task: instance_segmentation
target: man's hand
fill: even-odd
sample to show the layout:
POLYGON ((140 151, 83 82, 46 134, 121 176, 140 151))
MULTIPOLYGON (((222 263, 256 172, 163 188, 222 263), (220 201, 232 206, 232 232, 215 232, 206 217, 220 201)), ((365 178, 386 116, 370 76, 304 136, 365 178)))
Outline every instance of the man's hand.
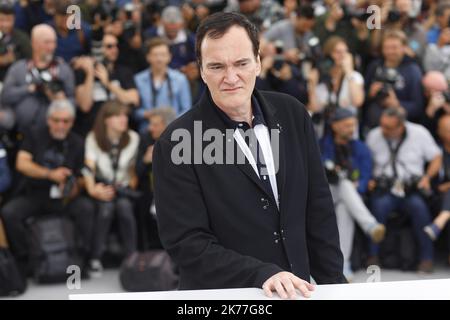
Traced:
POLYGON ((431 186, 429 177, 427 176, 423 176, 420 180, 417 186, 419 189, 430 190, 431 190, 431 186))
POLYGON ((384 99, 383 104, 385 107, 392 108, 397 108, 401 107, 401 105, 395 93, 391 88, 388 92, 388 96, 384 99))
POLYGON ((105 201, 112 201, 115 196, 115 191, 113 186, 102 184, 104 183, 96 183, 93 190, 90 194, 92 197, 98 200, 105 201))
POLYGON ((310 292, 314 290, 314 286, 306 281, 299 278, 293 274, 289 272, 279 272, 268 279, 264 283, 262 287, 265 293, 268 297, 272 297, 273 295, 272 291, 276 291, 282 299, 295 299, 297 295, 296 289, 298 289, 304 297, 309 298, 310 296, 310 292))
POLYGON ((61 184, 65 183, 66 179, 72 174, 72 171, 68 168, 64 167, 60 167, 49 171, 47 176, 48 180, 52 181, 58 184, 61 184))
POLYGON ((445 193, 450 190, 450 182, 445 182, 447 183, 443 183, 438 186, 438 188, 439 192, 444 193, 445 193))
POLYGON ((375 97, 378 93, 383 87, 383 83, 378 81, 373 83, 372 83, 369 90, 369 95, 371 98, 375 97))
POLYGON ((100 63, 98 63, 95 67, 94 72, 95 76, 99 79, 103 86, 107 89, 110 84, 109 79, 109 75, 108 71, 104 65, 100 63))

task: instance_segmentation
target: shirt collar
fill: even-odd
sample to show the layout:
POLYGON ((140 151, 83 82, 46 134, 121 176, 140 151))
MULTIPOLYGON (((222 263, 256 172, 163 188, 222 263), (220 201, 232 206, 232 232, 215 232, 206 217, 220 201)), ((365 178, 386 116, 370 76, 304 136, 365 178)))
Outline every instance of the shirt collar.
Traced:
MULTIPOLYGON (((267 126, 265 121, 264 116, 259 103, 255 96, 252 96, 251 100, 252 102, 252 126, 254 127, 260 124, 267 126)), ((222 111, 219 107, 215 106, 215 108, 221 118, 225 124, 227 128, 236 129, 244 129, 242 128, 248 129, 249 125, 243 121, 241 122, 232 120, 226 113, 222 111)))

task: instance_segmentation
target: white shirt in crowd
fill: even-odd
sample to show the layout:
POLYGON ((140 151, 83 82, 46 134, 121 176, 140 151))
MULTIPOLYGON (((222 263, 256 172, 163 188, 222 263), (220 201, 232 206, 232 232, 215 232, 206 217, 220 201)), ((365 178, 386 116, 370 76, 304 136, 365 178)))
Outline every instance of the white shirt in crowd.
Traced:
MULTIPOLYGON (((112 163, 109 153, 102 151, 96 141, 94 133, 91 131, 86 138, 85 147, 85 158, 94 162, 96 167, 96 174, 100 177, 109 181, 113 181, 114 173, 112 163)), ((136 161, 139 142, 139 136, 136 132, 129 130, 130 141, 126 147, 121 151, 119 159, 118 169, 116 175, 116 181, 119 185, 128 186, 131 178, 130 173, 130 168, 135 165, 136 161)))
MULTIPOLYGON (((432 160, 437 156, 441 154, 441 150, 438 146, 430 133, 424 126, 406 121, 406 137, 398 152, 396 166, 398 177, 405 182, 413 176, 420 177, 424 175, 424 165, 428 162, 432 160)), ((390 163, 390 150, 387 142, 383 135, 380 126, 371 130, 367 137, 366 142, 372 153, 372 158, 374 162, 374 177, 379 177, 384 174, 389 177, 394 177, 392 165, 390 163)))

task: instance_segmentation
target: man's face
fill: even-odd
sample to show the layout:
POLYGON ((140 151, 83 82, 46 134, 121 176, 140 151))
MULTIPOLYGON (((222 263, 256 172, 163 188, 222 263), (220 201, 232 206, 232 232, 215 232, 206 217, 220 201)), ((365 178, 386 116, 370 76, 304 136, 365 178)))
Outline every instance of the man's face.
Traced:
POLYGON ((380 124, 383 135, 388 139, 390 139, 395 140, 400 139, 403 133, 403 125, 401 125, 399 121, 396 117, 383 115, 380 120, 380 124))
POLYGON ((112 62, 116 62, 119 54, 117 38, 111 35, 105 35, 102 42, 102 49, 103 55, 108 61, 112 62))
POLYGON ((0 30, 2 33, 9 34, 13 31, 13 29, 15 21, 15 16, 12 14, 8 14, 0 13, 0 30))
POLYGON ((66 111, 54 111, 51 115, 47 120, 47 124, 49 128, 50 135, 57 140, 64 140, 69 133, 73 125, 74 119, 70 112, 66 111))
POLYGON ((63 30, 67 30, 67 23, 68 17, 67 15, 59 14, 55 14, 54 16, 55 26, 63 30))
POLYGON ((163 132, 165 130, 166 126, 165 122, 162 117, 158 115, 153 115, 150 119, 149 127, 148 128, 151 135, 154 140, 160 139, 159 138, 163 132))
POLYGON ((314 26, 315 22, 315 19, 308 19, 304 17, 300 17, 296 19, 295 27, 297 32, 302 33, 308 32, 311 31, 314 26))
POLYGON ((45 32, 35 39, 33 39, 33 41, 32 45, 34 53, 43 61, 45 61, 50 62, 53 58, 54 53, 56 49, 57 44, 56 39, 56 35, 53 33, 49 32, 45 32))
POLYGON ((178 33, 183 27, 183 23, 174 23, 164 22, 163 25, 166 36, 171 40, 175 39, 178 33))
POLYGON ((448 27, 448 23, 450 18, 450 9, 446 9, 441 16, 437 16, 436 19, 438 24, 441 29, 448 27))
POLYGON ((382 48, 383 56, 385 58, 386 62, 393 64, 397 64, 398 65, 402 60, 404 56, 405 52, 405 48, 400 39, 394 38, 388 38, 384 40, 382 48))
POLYGON ((153 47, 147 55, 147 60, 151 67, 154 68, 161 69, 167 67, 169 64, 171 59, 171 55, 169 49, 167 45, 158 45, 160 46, 153 47))
POLYGON ((255 86, 255 81, 261 70, 261 65, 259 57, 255 58, 251 41, 246 31, 242 27, 233 26, 219 39, 204 38, 201 47, 202 64, 201 69, 201 76, 211 93, 212 98, 216 105, 222 109, 232 110, 240 109, 251 106, 251 96, 255 86))
POLYGON ((350 117, 352 118, 349 118, 334 122, 332 125, 332 129, 335 135, 339 137, 340 139, 348 141, 352 140, 355 131, 356 125, 356 118, 350 117))

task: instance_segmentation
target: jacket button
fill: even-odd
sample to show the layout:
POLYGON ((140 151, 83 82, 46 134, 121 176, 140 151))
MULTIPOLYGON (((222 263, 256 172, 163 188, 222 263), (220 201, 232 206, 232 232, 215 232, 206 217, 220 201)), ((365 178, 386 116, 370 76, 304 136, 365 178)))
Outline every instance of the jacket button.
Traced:
POLYGON ((279 241, 277 238, 274 242, 277 244, 279 241))
POLYGON ((274 232, 274 235, 278 235, 278 233, 276 232, 274 232))

